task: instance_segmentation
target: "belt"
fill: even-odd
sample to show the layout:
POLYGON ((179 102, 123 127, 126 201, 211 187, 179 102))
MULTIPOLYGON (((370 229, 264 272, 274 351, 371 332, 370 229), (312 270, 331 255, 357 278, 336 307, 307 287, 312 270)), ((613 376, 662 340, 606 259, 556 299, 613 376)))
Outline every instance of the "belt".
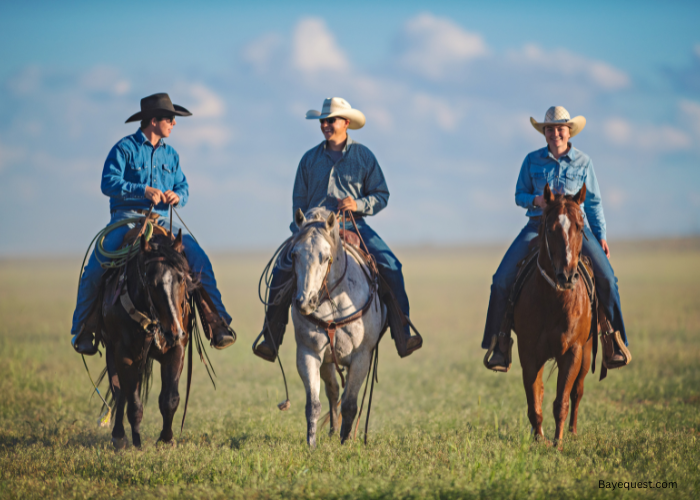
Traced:
POLYGON ((542 216, 533 216, 528 218, 532 221, 538 222, 539 220, 540 222, 541 217, 542 216))

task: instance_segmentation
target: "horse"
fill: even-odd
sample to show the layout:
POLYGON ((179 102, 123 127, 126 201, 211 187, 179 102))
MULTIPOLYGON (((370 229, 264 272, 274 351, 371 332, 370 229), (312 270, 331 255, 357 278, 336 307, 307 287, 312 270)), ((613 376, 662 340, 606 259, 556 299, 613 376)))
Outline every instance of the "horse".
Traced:
POLYGON ((334 369, 344 378, 338 366, 347 367, 347 379, 341 401, 342 422, 340 432, 341 444, 348 440, 357 411, 358 393, 370 368, 372 353, 379 340, 387 318, 386 306, 380 301, 376 283, 356 251, 349 245, 344 245, 340 237, 339 222, 335 214, 323 208, 313 208, 305 214, 299 209, 295 215, 295 222, 299 230, 291 243, 295 285, 293 300, 292 317, 297 345, 296 364, 306 392, 307 443, 311 449, 316 446, 317 422, 321 413, 320 392, 320 381, 323 380, 330 407, 330 437, 337 431, 339 417, 338 408, 339 387, 334 369))
POLYGON ((557 391, 552 411, 556 422, 555 443, 561 443, 566 419, 572 400, 569 430, 576 436, 578 410, 584 391, 584 380, 588 372, 595 332, 591 333, 592 319, 592 307, 584 280, 580 278, 578 268, 583 240, 584 221, 580 205, 585 201, 586 185, 575 195, 554 195, 547 184, 544 191, 545 208, 541 220, 539 231, 538 271, 533 272, 525 283, 514 310, 513 328, 518 338, 518 349, 528 407, 528 416, 536 439, 545 439, 542 427, 543 373, 545 362, 554 357, 558 368, 557 391))
POLYGON ((117 451, 128 446, 123 421, 125 404, 129 404, 126 413, 131 426, 133 446, 140 448, 142 444, 140 425, 143 414, 143 404, 147 399, 153 358, 161 364, 162 389, 159 398, 159 405, 163 420, 163 427, 157 442, 174 445, 172 421, 180 400, 178 386, 184 363, 185 350, 194 326, 194 312, 190 295, 197 290, 198 284, 192 277, 187 261, 183 253, 182 235, 181 230, 173 241, 170 235, 156 235, 149 241, 143 236, 135 256, 127 262, 121 272, 114 272, 106 275, 101 318, 102 337, 106 347, 106 368, 115 409, 112 443, 117 451))

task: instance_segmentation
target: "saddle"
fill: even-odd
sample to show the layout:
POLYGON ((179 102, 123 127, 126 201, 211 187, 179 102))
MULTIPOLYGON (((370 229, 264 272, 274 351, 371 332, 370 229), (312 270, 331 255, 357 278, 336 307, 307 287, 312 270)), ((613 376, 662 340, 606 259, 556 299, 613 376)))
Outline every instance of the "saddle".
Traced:
MULTIPOLYGON (((135 227, 129 230, 124 236, 120 248, 133 244, 141 231, 141 228, 145 220, 145 217, 141 217, 138 221, 135 227)), ((149 218, 153 226, 153 236, 158 235, 162 235, 167 236, 169 233, 164 227, 157 224, 156 222, 160 214, 152 213, 149 218)))
MULTIPOLYGON (((582 256, 578 264, 578 271, 584 281, 592 308, 592 316, 590 337, 594 338, 591 366, 595 374, 595 363, 598 346, 598 332, 603 346, 603 356, 600 380, 606 377, 608 369, 618 368, 627 364, 631 361, 631 354, 622 341, 620 333, 613 330, 598 300, 595 288, 594 275, 590 258, 582 256), (625 358, 623 363, 614 363, 610 360, 613 356, 616 343, 625 358)), ((518 263, 518 272, 509 296, 507 308, 502 321, 498 336, 493 337, 489 348, 484 359, 484 364, 487 368, 497 371, 507 372, 510 368, 512 361, 512 352, 513 340, 510 335, 513 323, 513 315, 515 306, 524 285, 537 267, 537 259, 539 255, 539 247, 532 245, 527 256, 518 263), (505 356, 507 366, 504 368, 499 366, 493 367, 488 367, 488 361, 498 341, 499 349, 505 356)))

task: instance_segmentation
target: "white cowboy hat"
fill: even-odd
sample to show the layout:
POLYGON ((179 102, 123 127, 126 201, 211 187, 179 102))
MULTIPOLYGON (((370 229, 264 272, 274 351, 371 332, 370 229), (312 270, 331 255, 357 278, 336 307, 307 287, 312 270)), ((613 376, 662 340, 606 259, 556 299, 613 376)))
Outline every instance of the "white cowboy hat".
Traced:
POLYGON ((582 116, 578 116, 571 118, 569 113, 563 106, 552 106, 547 110, 543 122, 537 122, 534 118, 530 118, 531 123, 536 130, 544 135, 544 126, 561 125, 567 125, 570 129, 570 136, 573 137, 582 131, 586 124, 586 119, 582 116))
POLYGON ((335 117, 341 117, 350 120, 349 128, 355 130, 363 127, 366 120, 364 114, 358 110, 352 108, 348 102, 341 98, 337 97, 325 99, 323 104, 322 111, 310 110, 306 113, 306 119, 313 119, 317 120, 335 117))

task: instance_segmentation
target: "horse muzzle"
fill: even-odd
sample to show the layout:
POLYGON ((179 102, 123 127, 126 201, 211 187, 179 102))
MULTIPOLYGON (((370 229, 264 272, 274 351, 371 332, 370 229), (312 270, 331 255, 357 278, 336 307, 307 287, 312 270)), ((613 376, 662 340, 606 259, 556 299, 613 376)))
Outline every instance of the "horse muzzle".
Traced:
POLYGON ((576 267, 573 272, 565 271, 561 271, 556 274, 557 281, 559 286, 567 290, 572 290, 576 285, 580 277, 580 276, 578 271, 576 267))
POLYGON ((312 313, 317 309, 319 302, 318 294, 314 294, 307 298, 303 297, 299 297, 295 300, 295 304, 297 308, 302 315, 308 315, 312 313))

